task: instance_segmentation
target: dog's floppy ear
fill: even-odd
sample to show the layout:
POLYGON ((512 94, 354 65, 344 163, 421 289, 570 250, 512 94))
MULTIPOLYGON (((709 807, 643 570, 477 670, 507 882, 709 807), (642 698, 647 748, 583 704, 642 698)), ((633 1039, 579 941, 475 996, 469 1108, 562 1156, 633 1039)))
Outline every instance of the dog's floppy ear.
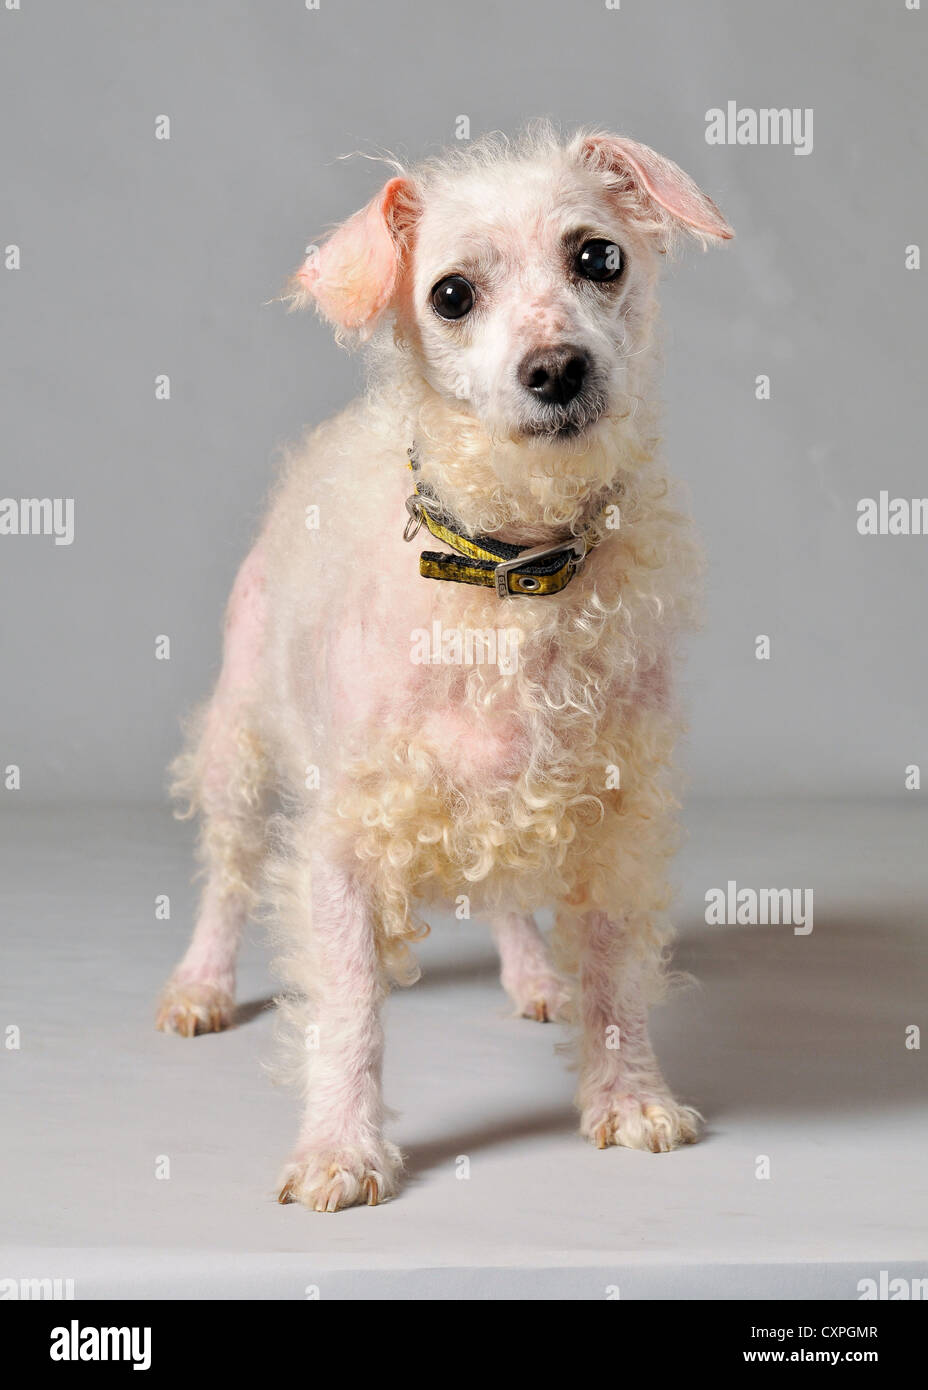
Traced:
POLYGON ((393 300, 418 203, 414 186, 405 177, 395 177, 364 207, 335 230, 321 246, 311 248, 306 260, 290 281, 289 296, 293 307, 302 307, 312 301, 340 333, 356 333, 363 341, 369 337, 380 317, 393 300))
POLYGON ((645 204, 659 225, 668 218, 703 238, 728 240, 735 236, 733 231, 715 204, 680 167, 649 147, 622 137, 595 133, 578 136, 577 151, 582 163, 607 175, 616 189, 636 195, 645 204))

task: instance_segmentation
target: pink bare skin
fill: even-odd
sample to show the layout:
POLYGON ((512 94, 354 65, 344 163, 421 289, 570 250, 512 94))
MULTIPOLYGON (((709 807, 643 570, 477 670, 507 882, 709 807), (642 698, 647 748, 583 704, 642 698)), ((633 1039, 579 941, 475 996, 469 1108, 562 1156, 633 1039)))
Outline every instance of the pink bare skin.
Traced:
POLYGON ((712 244, 732 235, 717 208, 676 165, 635 142, 592 132, 562 143, 546 132, 511 148, 491 147, 394 177, 308 259, 292 281, 293 304, 314 304, 344 341, 377 343, 382 376, 366 397, 318 429, 290 459, 257 542, 238 574, 227 611, 223 667, 214 694, 175 769, 175 788, 200 815, 205 886, 190 947, 163 989, 157 1027, 186 1036, 223 1029, 233 1019, 236 957, 246 917, 265 894, 274 912, 304 1118, 279 1184, 279 1200, 322 1213, 391 1199, 401 1189, 402 1155, 384 1133, 382 1003, 392 983, 412 981, 410 950, 430 910, 450 912, 461 893, 490 924, 501 960, 501 981, 516 1014, 537 1021, 569 1020, 577 1037, 580 1131, 595 1144, 665 1152, 697 1138, 698 1112, 674 1100, 651 1048, 646 1014, 659 989, 668 933, 666 863, 673 845, 672 747, 681 724, 670 680, 675 639, 686 623, 698 562, 686 519, 673 505, 658 451, 654 349, 655 287, 664 252, 684 234, 712 244), (432 580, 419 570, 421 543, 402 539, 412 478, 403 461, 412 443, 426 481, 466 534, 528 545, 590 535, 590 552, 567 588, 548 595, 498 598, 495 588, 432 580), (516 661, 459 663, 414 655, 435 625, 446 634, 516 632, 516 661), (449 278, 470 287, 470 305, 447 319, 434 295, 449 278), (532 914, 554 907, 557 967, 532 914), (287 811, 267 834, 270 801, 278 792, 287 811), (604 244, 622 256, 587 275, 604 244))

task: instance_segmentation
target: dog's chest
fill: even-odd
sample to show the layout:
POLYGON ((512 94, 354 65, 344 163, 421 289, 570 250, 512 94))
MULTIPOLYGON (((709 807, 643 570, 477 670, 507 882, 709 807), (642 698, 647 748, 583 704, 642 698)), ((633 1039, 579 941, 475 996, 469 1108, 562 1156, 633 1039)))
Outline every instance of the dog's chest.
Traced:
POLYGON ((337 732, 357 731, 368 741, 403 732, 426 746, 454 779, 516 776, 528 761, 534 744, 545 739, 557 697, 558 645, 550 640, 550 624, 535 605, 565 602, 565 594, 542 600, 499 600, 493 591, 422 577, 418 571, 418 552, 407 546, 405 554, 385 556, 379 569, 380 581, 363 602, 360 586, 341 616, 330 625, 327 646, 331 716, 337 732))

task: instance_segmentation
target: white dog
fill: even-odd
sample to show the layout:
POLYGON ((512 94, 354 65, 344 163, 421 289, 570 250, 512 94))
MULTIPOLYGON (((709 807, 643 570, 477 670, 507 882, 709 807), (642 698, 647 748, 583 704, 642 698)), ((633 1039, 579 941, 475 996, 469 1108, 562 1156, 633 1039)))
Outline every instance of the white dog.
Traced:
POLYGON ((654 378, 655 283, 662 256, 683 231, 707 244, 733 235, 716 207, 677 166, 632 140, 586 131, 564 143, 545 125, 512 144, 495 137, 397 175, 313 253, 292 281, 293 304, 315 303, 342 339, 370 342, 376 368, 369 394, 315 431, 289 461, 256 544, 239 572, 228 608, 222 676, 176 769, 177 789, 201 815, 206 886, 192 944, 164 990, 157 1024, 185 1035, 224 1027, 233 1009, 235 959, 242 926, 263 882, 276 913, 288 992, 282 1012, 295 1021, 306 1114, 279 1195, 322 1211, 389 1198, 398 1188, 401 1154, 383 1135, 381 1003, 391 979, 409 983, 417 973, 408 945, 427 930, 419 914, 429 906, 490 917, 502 957, 502 982, 520 1013, 541 1020, 570 1015, 579 1034, 581 1132, 595 1142, 664 1151, 696 1137, 698 1114, 671 1097, 649 1043, 646 1008, 659 992, 668 937, 666 865, 675 839, 671 755, 680 724, 669 688, 673 641, 690 614, 699 562, 686 519, 674 509, 658 452, 654 378), (530 913, 544 905, 556 907, 556 969, 530 913), (280 795, 284 811, 269 817, 265 796, 280 795))

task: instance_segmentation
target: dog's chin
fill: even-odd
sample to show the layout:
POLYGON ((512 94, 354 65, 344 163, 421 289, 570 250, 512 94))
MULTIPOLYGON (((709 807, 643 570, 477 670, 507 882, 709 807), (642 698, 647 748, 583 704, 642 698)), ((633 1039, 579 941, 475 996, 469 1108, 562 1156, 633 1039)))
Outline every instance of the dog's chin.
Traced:
POLYGON ((553 407, 543 412, 534 413, 529 419, 520 421, 514 436, 530 443, 547 444, 574 444, 582 441, 593 433, 605 411, 605 402, 594 401, 572 408, 553 407))

